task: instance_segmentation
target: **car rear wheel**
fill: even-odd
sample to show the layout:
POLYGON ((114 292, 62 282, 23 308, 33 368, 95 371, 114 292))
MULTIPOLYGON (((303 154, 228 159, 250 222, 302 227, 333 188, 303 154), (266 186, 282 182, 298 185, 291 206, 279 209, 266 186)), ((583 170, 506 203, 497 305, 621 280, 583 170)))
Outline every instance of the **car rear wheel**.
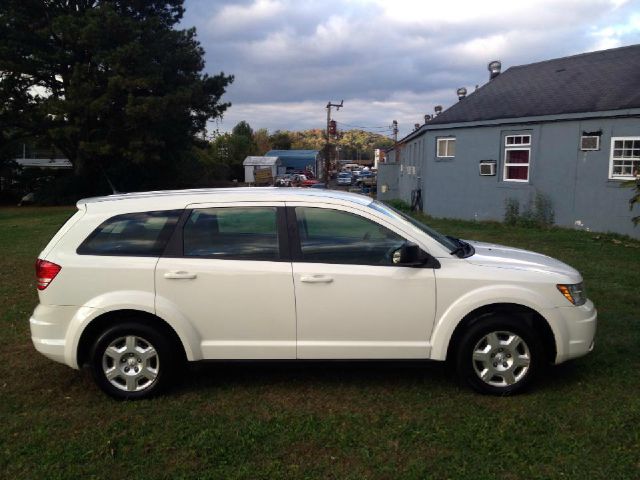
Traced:
POLYGON ((542 364, 543 353, 540 338, 524 319, 517 317, 512 318, 505 315, 496 315, 476 321, 463 335, 459 344, 456 362, 458 372, 462 380, 481 393, 499 395, 509 395, 521 392, 532 382, 542 364))
POLYGON ((91 356, 91 369, 96 382, 101 389, 114 398, 123 399, 132 399, 147 398, 157 394, 167 386, 176 368, 174 360, 178 356, 171 353, 175 350, 169 341, 155 329, 143 323, 127 322, 109 328, 100 335, 94 344, 91 356))

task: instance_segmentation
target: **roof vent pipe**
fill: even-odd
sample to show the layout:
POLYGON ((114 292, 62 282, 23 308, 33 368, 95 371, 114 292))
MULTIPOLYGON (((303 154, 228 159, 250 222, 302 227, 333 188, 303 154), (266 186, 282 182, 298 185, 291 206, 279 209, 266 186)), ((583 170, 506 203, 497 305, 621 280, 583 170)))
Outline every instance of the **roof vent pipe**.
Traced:
POLYGON ((496 77, 501 73, 501 63, 499 60, 495 60, 491 62, 490 62, 487 67, 490 73, 490 80, 492 80, 496 77))
POLYGON ((435 114, 436 116, 440 114, 441 113, 443 108, 442 107, 441 105, 438 105, 434 107, 435 114))
POLYGON ((467 94, 467 89, 464 87, 460 87, 462 88, 458 88, 456 92, 459 100, 461 100, 465 98, 467 94))

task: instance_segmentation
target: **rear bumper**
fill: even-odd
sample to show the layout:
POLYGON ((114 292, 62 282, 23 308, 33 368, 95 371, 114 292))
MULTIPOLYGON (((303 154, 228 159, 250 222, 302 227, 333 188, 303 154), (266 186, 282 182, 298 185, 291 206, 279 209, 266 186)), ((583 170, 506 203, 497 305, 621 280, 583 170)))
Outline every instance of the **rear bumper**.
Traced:
POLYGON ((579 307, 569 306, 556 309, 558 316, 552 327, 556 336, 556 344, 557 352, 555 363, 558 364, 571 359, 583 356, 593 350, 594 346, 594 341, 597 325, 597 311, 593 303, 589 299, 585 304, 579 307))
POLYGON ((30 319, 31 338, 34 346, 37 351, 54 361, 66 364, 74 368, 78 368, 75 354, 69 353, 67 338, 69 327, 74 317, 78 312, 79 308, 74 306, 62 306, 38 305, 35 309, 30 319))

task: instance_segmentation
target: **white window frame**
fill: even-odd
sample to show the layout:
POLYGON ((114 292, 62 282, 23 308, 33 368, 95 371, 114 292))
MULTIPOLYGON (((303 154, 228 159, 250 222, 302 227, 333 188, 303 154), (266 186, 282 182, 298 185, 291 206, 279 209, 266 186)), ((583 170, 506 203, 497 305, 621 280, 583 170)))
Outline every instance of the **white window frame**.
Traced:
POLYGON ((580 139, 580 150, 583 151, 596 151, 600 150, 600 136, 598 135, 582 135, 580 139), (586 138, 596 138, 597 142, 595 148, 584 148, 583 145, 583 140, 586 138))
POLYGON ((436 153, 436 158, 455 158, 455 154, 456 136, 450 137, 441 137, 437 138, 436 153), (454 146, 454 155, 449 155, 450 148, 449 145, 452 142, 454 146), (441 148, 441 142, 445 144, 444 151, 441 148), (441 155, 442 152, 445 155, 441 155))
POLYGON ((531 134, 514 134, 514 135, 505 135, 504 146, 505 144, 504 152, 503 181, 508 182, 514 182, 525 183, 529 182, 531 163, 531 134), (507 178, 508 167, 512 166, 516 167, 521 166, 527 166, 527 179, 513 179, 507 178), (507 157, 510 151, 528 151, 528 163, 519 163, 507 162, 507 157), (515 143, 516 139, 520 139, 520 143, 515 143))
POLYGON ((633 156, 629 157, 622 156, 618 157, 614 157, 615 143, 617 141, 640 141, 640 137, 636 136, 630 136, 628 137, 612 137, 611 140, 610 156, 609 161, 609 179, 614 180, 627 180, 636 178, 637 175, 640 175, 640 156, 636 157, 633 156), (634 175, 632 170, 631 175, 618 175, 614 174, 614 160, 623 161, 630 161, 635 162, 636 168, 636 175, 634 175))
POLYGON ((505 135, 505 147, 518 147, 522 146, 531 145, 531 134, 514 134, 510 135, 505 135), (516 138, 520 140, 520 142, 516 142, 516 138), (509 143, 509 138, 513 140, 509 143))

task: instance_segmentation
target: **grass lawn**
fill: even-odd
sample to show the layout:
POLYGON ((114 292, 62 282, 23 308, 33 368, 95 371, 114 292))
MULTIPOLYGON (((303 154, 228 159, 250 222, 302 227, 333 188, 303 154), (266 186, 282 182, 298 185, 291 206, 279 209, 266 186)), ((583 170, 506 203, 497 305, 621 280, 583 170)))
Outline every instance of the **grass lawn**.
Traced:
POLYGON ((27 320, 37 301, 33 265, 38 253, 72 210, 67 208, 3 208, 0 217, 0 477, 37 479, 102 478, 275 478, 558 479, 640 479, 640 242, 617 237, 564 230, 535 230, 461 221, 435 220, 430 223, 447 234, 523 247, 558 257, 582 271, 589 295, 598 307, 601 319, 593 354, 550 370, 529 393, 512 398, 485 397, 458 385, 441 363, 415 364, 384 363, 295 365, 245 364, 240 365, 210 364, 193 366, 183 384, 164 397, 148 401, 119 403, 106 397, 94 385, 87 372, 78 372, 44 358, 32 348, 27 320))

